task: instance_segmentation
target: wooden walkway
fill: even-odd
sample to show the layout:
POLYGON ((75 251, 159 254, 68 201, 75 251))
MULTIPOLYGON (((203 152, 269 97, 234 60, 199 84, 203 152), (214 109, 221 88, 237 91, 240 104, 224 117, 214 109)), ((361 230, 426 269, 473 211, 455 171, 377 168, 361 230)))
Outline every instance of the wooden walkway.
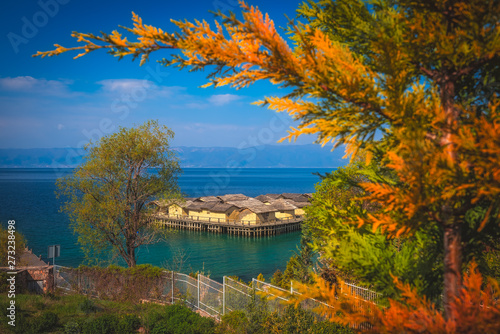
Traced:
POLYGON ((157 224, 166 227, 191 230, 207 231, 217 233, 225 233, 235 235, 250 236, 250 237, 274 235, 296 231, 301 229, 301 224, 304 219, 302 216, 297 216, 286 219, 279 219, 263 223, 252 221, 231 221, 218 218, 211 218, 187 216, 172 216, 156 215, 152 220, 157 224))

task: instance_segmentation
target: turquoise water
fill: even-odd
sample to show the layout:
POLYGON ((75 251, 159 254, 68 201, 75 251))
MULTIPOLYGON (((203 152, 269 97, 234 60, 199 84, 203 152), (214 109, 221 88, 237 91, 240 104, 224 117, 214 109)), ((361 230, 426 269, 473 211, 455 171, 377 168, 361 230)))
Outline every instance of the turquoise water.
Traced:
MULTIPOLYGON (((147 263, 179 269, 174 260, 182 259, 181 271, 186 272, 201 270, 210 273, 212 278, 220 280, 224 275, 235 275, 247 280, 261 273, 268 278, 277 269, 284 270, 288 259, 292 255, 300 241, 300 232, 266 237, 254 238, 190 231, 178 231, 169 237, 168 244, 159 244, 142 247, 138 250, 137 257, 139 263, 147 263)), ((61 244, 61 257, 56 258, 56 264, 68 266, 78 266, 84 259, 77 243, 77 238, 68 227, 69 219, 59 211, 61 204, 55 195, 55 180, 59 177, 71 173, 72 169, 0 169, 0 221, 4 224, 9 220, 15 220, 17 229, 26 236, 30 248, 44 259, 47 254, 47 246, 54 244, 61 244)), ((180 189, 188 196, 221 195, 231 193, 243 193, 249 196, 257 196, 261 194, 290 192, 305 193, 314 191, 314 185, 320 178, 312 173, 327 173, 332 169, 239 169, 233 170, 217 168, 186 168, 179 180, 180 189)))

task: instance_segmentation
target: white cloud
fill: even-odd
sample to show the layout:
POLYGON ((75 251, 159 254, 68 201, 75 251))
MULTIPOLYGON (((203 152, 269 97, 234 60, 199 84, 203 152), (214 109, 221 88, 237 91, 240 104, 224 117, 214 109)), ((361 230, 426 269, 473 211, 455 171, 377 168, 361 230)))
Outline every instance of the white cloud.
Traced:
POLYGON ((212 95, 208 100, 210 103, 216 106, 222 106, 238 100, 242 97, 237 95, 231 94, 220 94, 218 95, 212 95))
POLYGON ((146 89, 150 89, 156 86, 154 83, 148 80, 128 79, 109 79, 96 82, 101 85, 105 91, 114 92, 118 92, 129 93, 137 90, 146 89))
POLYGON ((128 79, 109 79, 96 82, 101 85, 104 92, 121 95, 130 95, 142 100, 147 98, 160 97, 169 97, 181 94, 185 89, 184 87, 174 86, 159 86, 150 80, 128 79))
POLYGON ((61 130, 66 127, 62 124, 58 124, 57 127, 58 130, 61 130))
POLYGON ((201 109, 205 109, 209 106, 207 104, 203 103, 192 102, 190 103, 186 103, 186 104, 181 107, 183 108, 194 109, 203 110, 201 109))
POLYGON ((68 81, 64 80, 55 80, 37 79, 30 76, 20 76, 16 77, 10 77, 0 78, 0 88, 3 90, 30 93, 39 93, 47 95, 63 96, 67 96, 74 95, 68 89, 68 81))

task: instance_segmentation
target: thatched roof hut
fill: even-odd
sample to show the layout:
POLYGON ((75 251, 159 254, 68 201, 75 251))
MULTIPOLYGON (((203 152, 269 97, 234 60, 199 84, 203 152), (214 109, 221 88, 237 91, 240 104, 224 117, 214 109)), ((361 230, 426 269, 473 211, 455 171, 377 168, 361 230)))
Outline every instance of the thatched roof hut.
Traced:
POLYGON ((249 198, 245 200, 235 201, 229 201, 228 203, 233 205, 241 209, 248 209, 253 212, 256 213, 263 213, 276 211, 276 209, 271 206, 267 205, 266 205, 260 201, 254 198, 249 198))
POLYGON ((272 199, 276 199, 281 198, 279 197, 283 195, 281 194, 268 194, 264 195, 272 199))
POLYGON ((297 209, 298 207, 291 202, 291 201, 283 199, 278 199, 271 202, 271 205, 275 210, 280 211, 288 211, 297 209))
POLYGON ((264 203, 270 203, 275 200, 277 199, 270 197, 267 195, 260 195, 254 198, 264 203))
POLYGON ((235 206, 227 203, 223 203, 219 201, 211 201, 209 202, 193 202, 189 205, 185 207, 188 208, 186 209, 199 211, 204 210, 206 210, 214 212, 218 212, 223 213, 235 206))
POLYGON ((220 201, 217 197, 213 196, 202 196, 204 197, 199 197, 194 201, 209 202, 220 201))
POLYGON ((281 198, 288 199, 290 199, 296 202, 308 202, 309 200, 310 199, 306 196, 302 194, 292 193, 283 193, 282 195, 281 193, 281 198))
POLYGON ((218 198, 224 202, 235 201, 239 201, 248 199, 249 197, 243 194, 226 194, 228 195, 218 196, 218 198))

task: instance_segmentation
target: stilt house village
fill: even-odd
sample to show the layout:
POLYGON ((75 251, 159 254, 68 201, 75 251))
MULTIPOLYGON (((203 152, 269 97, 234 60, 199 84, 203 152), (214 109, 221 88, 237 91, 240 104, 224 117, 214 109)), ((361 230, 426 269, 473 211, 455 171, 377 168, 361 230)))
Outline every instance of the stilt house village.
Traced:
POLYGON ((304 214, 304 207, 308 205, 312 194, 284 193, 282 194, 271 194, 261 195, 254 198, 241 194, 231 194, 220 196, 209 196, 194 198, 187 198, 183 200, 156 201, 157 211, 155 218, 157 223, 170 227, 210 231, 214 232, 246 235, 251 236, 270 235, 293 231, 300 229, 300 224, 303 220, 304 214))

